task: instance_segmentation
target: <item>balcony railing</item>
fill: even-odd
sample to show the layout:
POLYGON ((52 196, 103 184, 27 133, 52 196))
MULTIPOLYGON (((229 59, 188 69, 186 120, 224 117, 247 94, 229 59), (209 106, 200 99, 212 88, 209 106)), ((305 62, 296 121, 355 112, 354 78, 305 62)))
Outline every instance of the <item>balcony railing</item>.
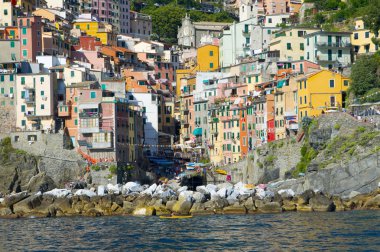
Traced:
POLYGON ((79 115, 80 118, 99 118, 99 116, 100 116, 98 112, 80 112, 79 115))
POLYGON ((112 147, 112 142, 92 142, 89 147, 90 148, 95 149, 99 149, 112 148, 113 146, 112 147))
POLYGON ((336 47, 341 48, 350 47, 352 46, 351 43, 345 42, 333 42, 335 43, 331 42, 332 43, 326 42, 318 42, 317 45, 319 47, 336 47))

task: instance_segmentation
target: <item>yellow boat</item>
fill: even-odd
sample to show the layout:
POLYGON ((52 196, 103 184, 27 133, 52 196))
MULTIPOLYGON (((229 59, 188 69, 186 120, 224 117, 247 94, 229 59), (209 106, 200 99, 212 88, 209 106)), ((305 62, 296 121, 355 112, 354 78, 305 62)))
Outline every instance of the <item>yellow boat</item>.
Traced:
POLYGON ((227 175, 227 171, 221 169, 217 169, 216 171, 215 169, 215 172, 221 175, 227 175))
POLYGON ((172 216, 163 216, 165 215, 159 217, 162 219, 180 219, 191 218, 194 217, 190 215, 184 216, 174 216, 176 215, 172 216))

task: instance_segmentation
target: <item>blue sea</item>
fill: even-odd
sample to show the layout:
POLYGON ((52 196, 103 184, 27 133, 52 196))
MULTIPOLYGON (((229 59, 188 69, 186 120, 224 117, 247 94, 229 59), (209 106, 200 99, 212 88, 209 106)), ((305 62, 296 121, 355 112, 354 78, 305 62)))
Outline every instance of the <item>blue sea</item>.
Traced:
POLYGON ((0 251, 322 251, 380 251, 380 211, 352 211, 335 213, 295 213, 240 215, 218 215, 194 217, 190 219, 160 219, 156 217, 80 217, 60 218, 0 220, 0 251))

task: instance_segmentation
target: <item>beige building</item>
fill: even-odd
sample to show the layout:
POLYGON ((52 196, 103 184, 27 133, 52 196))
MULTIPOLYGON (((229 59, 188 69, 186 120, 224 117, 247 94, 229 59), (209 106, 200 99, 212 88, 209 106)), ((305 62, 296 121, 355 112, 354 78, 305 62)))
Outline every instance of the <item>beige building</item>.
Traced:
POLYGON ((363 20, 359 19, 355 21, 355 29, 352 34, 351 37, 351 41, 355 55, 361 54, 374 53, 379 50, 378 46, 373 43, 371 39, 375 37, 375 35, 367 29, 365 29, 365 26, 363 20))
POLYGON ((292 28, 279 31, 274 34, 274 38, 271 40, 270 47, 270 51, 276 51, 276 50, 280 51, 280 56, 279 60, 282 61, 305 60, 305 40, 304 35, 312 33, 319 31, 319 29, 307 28, 298 27, 296 28, 292 28))
POLYGON ((56 76, 53 72, 49 74, 18 74, 16 78, 16 93, 15 97, 16 103, 16 127, 21 130, 54 130, 55 128, 56 100, 55 93, 57 82, 56 76))
POLYGON ((151 16, 133 11, 130 11, 130 34, 132 37, 136 37, 144 39, 150 40, 150 36, 152 32, 152 20, 151 16))
POLYGON ((17 26, 17 15, 15 14, 16 10, 12 4, 10 0, 0 0, 0 11, 1 9, 0 18, 0 26, 17 26))
POLYGON ((2 63, 19 62, 20 60, 20 41, 18 40, 0 40, 0 52, 8 52, 6 53, 0 53, 0 62, 2 63))

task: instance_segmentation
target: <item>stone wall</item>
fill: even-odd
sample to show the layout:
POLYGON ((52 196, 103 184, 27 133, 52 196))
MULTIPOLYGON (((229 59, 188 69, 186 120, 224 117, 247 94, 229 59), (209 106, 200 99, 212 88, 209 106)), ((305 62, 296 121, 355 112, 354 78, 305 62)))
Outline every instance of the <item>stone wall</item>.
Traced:
POLYGON ((86 164, 81 156, 74 150, 68 150, 63 148, 64 136, 61 134, 45 134, 39 131, 29 131, 25 132, 12 132, 11 135, 12 146, 17 149, 23 150, 36 156, 39 157, 38 168, 40 172, 44 172, 54 180, 59 185, 63 185, 68 182, 79 178, 83 175, 86 164))

